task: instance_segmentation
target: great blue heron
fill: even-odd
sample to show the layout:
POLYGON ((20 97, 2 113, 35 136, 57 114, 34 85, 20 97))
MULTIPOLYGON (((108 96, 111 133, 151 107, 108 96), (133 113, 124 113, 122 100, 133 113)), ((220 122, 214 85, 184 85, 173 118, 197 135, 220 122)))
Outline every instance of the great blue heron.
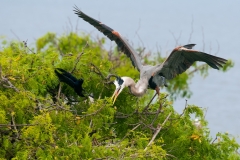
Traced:
POLYGON ((64 82, 74 89, 74 90, 79 96, 84 97, 85 97, 83 93, 84 89, 83 90, 82 85, 84 81, 83 79, 78 79, 75 77, 70 73, 60 68, 56 68, 55 71, 56 74, 61 82, 64 82))
POLYGON ((136 96, 141 96, 146 93, 148 87, 155 90, 158 95, 160 91, 159 87, 166 85, 166 79, 170 80, 171 79, 184 72, 196 61, 200 61, 205 62, 210 66, 215 69, 219 69, 219 67, 222 67, 222 64, 225 64, 227 60, 222 58, 211 55, 200 51, 192 50, 192 48, 196 44, 189 44, 182 46, 176 47, 171 53, 167 59, 161 64, 155 66, 147 65, 142 65, 140 57, 137 53, 131 46, 125 38, 121 36, 118 32, 112 29, 99 21, 92 18, 84 13, 75 6, 74 9, 75 13, 81 18, 92 25, 96 28, 111 40, 116 42, 120 50, 124 53, 131 59, 133 66, 137 68, 140 73, 140 79, 136 84, 133 79, 129 77, 123 77, 119 78, 114 82, 116 89, 112 97, 114 103, 116 99, 123 89, 125 87, 129 87, 131 93, 136 96))

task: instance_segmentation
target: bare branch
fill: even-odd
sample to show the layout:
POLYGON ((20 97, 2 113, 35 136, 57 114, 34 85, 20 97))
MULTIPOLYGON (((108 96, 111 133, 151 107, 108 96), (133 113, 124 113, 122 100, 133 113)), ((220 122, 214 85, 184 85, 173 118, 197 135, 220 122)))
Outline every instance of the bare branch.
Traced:
POLYGON ((153 120, 152 119, 151 125, 153 125, 153 124, 156 120, 159 114, 162 110, 162 106, 163 106, 161 102, 160 105, 153 120))
POLYGON ((214 55, 217 55, 218 51, 219 53, 220 47, 219 42, 216 40, 218 48, 217 46, 217 50, 214 55))
POLYGON ((34 54, 36 53, 32 51, 27 45, 27 40, 25 41, 23 41, 24 47, 26 48, 34 54))
POLYGON ((94 70, 93 72, 101 76, 102 78, 103 79, 104 79, 104 75, 103 75, 98 67, 92 63, 91 64, 97 71, 94 70))
POLYGON ((73 26, 71 21, 69 17, 68 16, 68 20, 70 27, 70 32, 73 32, 73 26))
POLYGON ((83 48, 81 53, 79 53, 79 55, 77 57, 76 61, 72 70, 70 73, 73 73, 75 71, 76 67, 79 62, 81 57, 84 53, 85 48, 88 46, 88 41, 85 46, 83 48))
POLYGON ((206 113, 205 111, 204 119, 205 119, 207 114, 208 108, 206 108, 206 113))
POLYGON ((193 25, 194 19, 192 14, 191 28, 191 31, 189 36, 188 45, 191 41, 192 35, 194 31, 193 29, 193 25))
POLYGON ((201 30, 202 28, 202 33, 203 41, 202 39, 203 45, 203 49, 202 49, 204 53, 205 49, 205 42, 204 38, 205 40, 204 36, 205 38, 204 33, 204 28, 202 26, 201 30))
POLYGON ((149 128, 149 129, 154 132, 158 129, 156 127, 155 129, 152 125, 148 125, 142 122, 140 122, 145 128, 149 128))
POLYGON ((182 113, 180 114, 178 118, 169 118, 172 120, 180 119, 184 114, 187 108, 188 104, 187 105, 187 100, 184 101, 186 101, 185 106, 185 108, 184 108, 182 113))
POLYGON ((207 64, 203 64, 199 66, 195 68, 195 69, 188 73, 188 75, 191 75, 196 72, 208 66, 207 64))
POLYGON ((150 101, 143 110, 143 112, 147 110, 148 109, 150 104, 156 96, 157 94, 156 92, 155 94, 150 101))
POLYGON ((113 81, 110 81, 110 78, 113 77, 117 78, 118 76, 114 74, 108 74, 107 77, 105 77, 98 67, 92 63, 90 64, 98 71, 93 70, 93 72, 101 76, 102 79, 106 81, 106 82, 103 83, 108 84, 113 83, 113 81))
POLYGON ((217 139, 217 135, 214 140, 213 140, 211 144, 213 144, 217 139))
POLYGON ((19 134, 15 123, 15 119, 13 114, 11 113, 12 120, 12 124, 14 131, 14 132, 16 135, 17 140, 19 138, 19 134))
POLYGON ((167 121, 171 115, 173 113, 170 112, 169 114, 162 124, 162 125, 159 124, 156 131, 155 132, 151 140, 148 144, 144 150, 145 152, 147 149, 147 147, 151 145, 155 139, 156 137, 159 133, 162 128, 167 121))
POLYGON ((15 127, 13 126, 17 127, 28 126, 35 126, 39 124, 18 124, 12 125, 14 124, 0 124, 0 127, 15 127))
POLYGON ((20 41, 20 39, 15 33, 13 30, 10 30, 16 38, 20 41))
POLYGON ((85 118, 83 117, 93 116, 97 114, 106 106, 107 102, 105 102, 99 109, 92 113, 84 115, 77 115, 79 116, 85 118))
POLYGON ((77 22, 75 29, 75 33, 77 33, 78 29, 78 25, 79 19, 78 17, 77 22))
POLYGON ((110 74, 104 79, 108 81, 104 82, 105 84, 109 84, 114 82, 109 80, 111 79, 109 78, 113 77, 117 78, 118 76, 114 74, 110 74))
POLYGON ((9 78, 4 77, 2 73, 2 68, 0 63, 0 79, 1 77, 0 81, 0 85, 1 83, 3 87, 7 88, 11 88, 15 90, 17 92, 19 92, 19 89, 16 88, 8 79, 9 78))
POLYGON ((62 86, 60 82, 59 85, 57 97, 58 101, 59 100, 61 92, 61 90, 62 86))
POLYGON ((2 75, 2 67, 0 63, 0 78, 2 79, 3 78, 2 75))
POLYGON ((116 113, 115 118, 127 118, 135 114, 138 114, 139 113, 137 108, 135 111, 130 114, 126 114, 119 112, 116 113))
POLYGON ((167 156, 172 157, 176 159, 178 159, 178 158, 170 154, 166 154, 167 156))
POLYGON ((178 46, 180 44, 178 42, 181 36, 182 32, 182 30, 180 33, 177 39, 172 31, 169 31, 172 35, 175 41, 175 46, 178 46))
POLYGON ((141 124, 136 125, 133 129, 132 129, 129 131, 128 132, 119 142, 118 140, 118 143, 122 142, 129 134, 131 132, 138 128, 141 124))
MULTIPOLYGON (((142 44, 141 46, 145 46, 144 45, 144 44, 141 38, 138 33, 139 29, 140 31, 141 25, 141 18, 139 21, 138 27, 135 33, 135 36, 136 34, 138 38, 142 44)), ((142 53, 144 52, 145 48, 146 47, 143 47, 142 51, 141 49, 139 53, 140 57, 142 57, 142 53)))
POLYGON ((187 100, 185 100, 186 102, 185 103, 185 107, 183 111, 180 115, 181 118, 185 112, 187 108, 188 102, 187 104, 187 100))

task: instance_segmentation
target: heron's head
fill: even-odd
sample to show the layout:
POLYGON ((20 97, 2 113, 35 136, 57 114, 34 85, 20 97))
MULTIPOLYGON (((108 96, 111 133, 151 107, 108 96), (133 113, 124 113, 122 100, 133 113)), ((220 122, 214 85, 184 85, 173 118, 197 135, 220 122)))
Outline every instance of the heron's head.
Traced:
POLYGON ((123 77, 117 77, 115 81, 114 82, 114 86, 115 84, 116 88, 113 95, 112 94, 111 100, 113 100, 113 104, 114 104, 116 99, 117 99, 118 95, 120 94, 124 87, 125 89, 126 85, 123 77))

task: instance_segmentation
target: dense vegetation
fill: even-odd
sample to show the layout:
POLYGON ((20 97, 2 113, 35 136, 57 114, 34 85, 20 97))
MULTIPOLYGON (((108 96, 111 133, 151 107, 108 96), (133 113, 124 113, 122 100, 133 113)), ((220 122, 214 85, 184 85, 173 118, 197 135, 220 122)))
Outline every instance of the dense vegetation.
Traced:
MULTIPOLYGON (((234 138, 226 133, 218 133, 215 139, 210 138, 206 120, 204 118, 204 109, 194 105, 187 105, 181 114, 174 111, 173 99, 188 97, 192 95, 187 84, 195 74, 200 73, 206 77, 209 68, 204 64, 200 65, 195 64, 192 69, 176 78, 168 83, 167 93, 163 93, 155 100, 151 100, 155 93, 149 90, 143 98, 137 98, 128 93, 128 89, 124 90, 113 105, 110 98, 115 88, 111 81, 115 79, 110 75, 129 76, 136 80, 140 77, 138 71, 132 67, 130 60, 122 53, 118 52, 117 48, 109 51, 103 49, 104 39, 93 41, 87 36, 80 36, 74 33, 58 37, 50 32, 36 41, 36 47, 30 49, 26 43, 2 41, 0 55, 0 159, 7 159, 129 159, 133 158, 154 159, 240 159, 237 151, 239 147, 234 138), (85 95, 92 93, 95 100, 92 104, 87 97, 80 97, 66 84, 60 83, 54 72, 54 68, 62 68, 70 72, 78 78, 84 78, 85 95), (201 126, 194 125, 193 120, 196 116, 200 120, 201 126)), ((147 64, 155 64, 164 60, 160 53, 154 55, 155 59, 150 60, 145 54, 141 53, 142 60, 147 64)), ((234 65, 229 61, 221 71, 226 71, 234 65)))

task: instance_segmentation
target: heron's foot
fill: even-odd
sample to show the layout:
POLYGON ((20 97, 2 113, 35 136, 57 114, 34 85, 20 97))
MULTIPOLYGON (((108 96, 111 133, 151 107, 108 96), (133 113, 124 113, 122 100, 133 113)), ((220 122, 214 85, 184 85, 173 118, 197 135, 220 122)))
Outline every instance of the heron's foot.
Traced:
POLYGON ((157 94, 158 94, 159 97, 160 95, 160 88, 157 86, 155 89, 157 94))

